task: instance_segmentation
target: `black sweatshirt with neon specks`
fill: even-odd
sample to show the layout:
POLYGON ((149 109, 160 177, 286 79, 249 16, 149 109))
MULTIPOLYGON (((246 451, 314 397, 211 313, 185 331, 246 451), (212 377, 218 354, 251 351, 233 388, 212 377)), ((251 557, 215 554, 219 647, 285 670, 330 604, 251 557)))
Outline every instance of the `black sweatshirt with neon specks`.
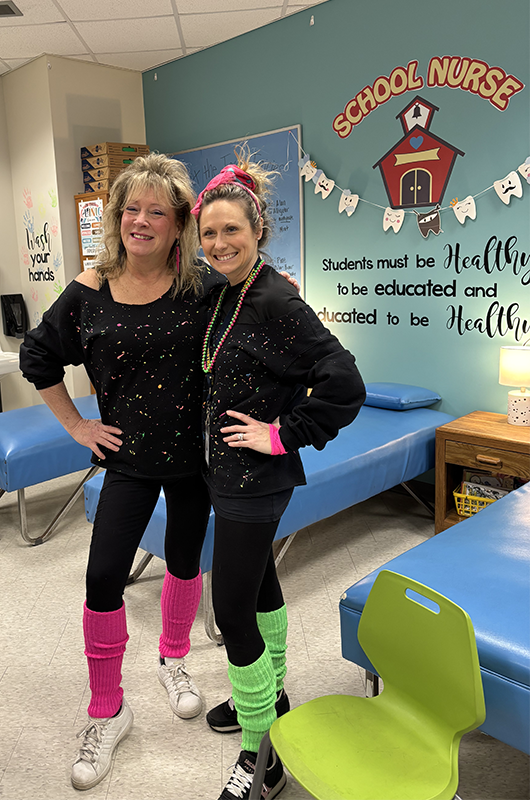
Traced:
MULTIPOLYGON (((365 388, 354 358, 322 324, 315 313, 302 299, 297 291, 270 266, 265 265, 247 292, 236 322, 230 331, 215 360, 204 407, 203 424, 209 427, 209 463, 205 475, 207 482, 221 496, 261 496, 306 483, 298 448, 311 445, 320 450, 356 417, 365 398, 365 388), (280 416, 280 438, 287 454, 279 456, 264 455, 248 448, 231 448, 224 441, 220 429, 236 422, 225 414, 227 410, 238 411, 270 424, 280 416), (313 390, 296 405, 300 385, 313 390)), ((226 310, 229 315, 242 287, 241 283, 226 292, 220 320, 226 310)), ((213 311, 219 294, 215 290, 210 296, 213 311)))
MULTIPOLYGON (((107 459, 103 461, 93 454, 92 463, 137 477, 171 478, 200 472, 203 456, 201 425, 202 372, 200 356, 207 315, 204 297, 190 293, 171 299, 171 290, 150 304, 132 305, 114 302, 107 282, 98 291, 73 280, 45 314, 39 326, 26 334, 20 353, 22 375, 41 390, 63 381, 65 366, 83 364, 96 391, 102 422, 121 428, 123 443, 118 453, 103 448, 107 459)), ((204 270, 204 293, 220 281, 216 273, 204 270)))

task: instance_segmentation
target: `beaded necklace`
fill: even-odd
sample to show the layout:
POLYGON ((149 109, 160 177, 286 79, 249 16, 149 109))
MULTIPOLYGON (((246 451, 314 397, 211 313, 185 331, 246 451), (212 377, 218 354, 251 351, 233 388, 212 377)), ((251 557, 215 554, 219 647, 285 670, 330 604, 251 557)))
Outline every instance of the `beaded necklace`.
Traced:
POLYGON ((220 340, 212 356, 210 356, 210 338, 216 320, 222 306, 223 300, 227 290, 228 285, 223 288, 220 295, 213 315, 206 332, 203 344, 202 355, 202 368, 205 374, 211 373, 216 358, 227 337, 235 323, 239 313, 245 296, 248 290, 258 275, 265 262, 261 258, 259 263, 252 269, 244 284, 237 301, 232 317, 228 326, 220 340))

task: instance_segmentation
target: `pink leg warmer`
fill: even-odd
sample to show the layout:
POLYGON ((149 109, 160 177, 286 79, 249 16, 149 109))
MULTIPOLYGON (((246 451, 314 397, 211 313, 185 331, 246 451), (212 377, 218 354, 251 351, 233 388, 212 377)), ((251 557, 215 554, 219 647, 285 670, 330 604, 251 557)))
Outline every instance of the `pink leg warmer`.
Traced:
POLYGON ((85 643, 85 653, 88 662, 91 699, 88 709, 89 717, 100 718, 111 717, 117 713, 122 703, 123 691, 121 687, 121 667, 128 637, 127 632, 125 608, 124 604, 119 610, 108 612, 93 612, 84 604, 83 624, 85 643))
POLYGON ((166 570, 161 599, 162 629, 159 646, 160 653, 163 657, 182 658, 190 651, 190 631, 195 618, 200 600, 202 588, 202 577, 201 572, 194 578, 190 580, 182 580, 172 575, 166 570))

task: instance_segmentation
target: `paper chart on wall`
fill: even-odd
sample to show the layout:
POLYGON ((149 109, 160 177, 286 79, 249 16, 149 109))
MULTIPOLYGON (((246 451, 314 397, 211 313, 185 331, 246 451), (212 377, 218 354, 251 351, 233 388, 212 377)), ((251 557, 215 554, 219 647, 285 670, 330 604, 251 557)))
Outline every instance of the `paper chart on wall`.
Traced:
POLYGON ((269 169, 275 169, 280 173, 276 180, 274 197, 269 207, 274 221, 274 234, 267 249, 271 265, 292 275, 304 291, 303 226, 303 193, 301 189, 301 178, 298 168, 298 162, 301 156, 301 126, 294 126, 245 137, 190 150, 169 154, 185 163, 198 194, 210 180, 225 166, 235 161, 234 147, 247 141, 255 160, 265 162, 269 169))

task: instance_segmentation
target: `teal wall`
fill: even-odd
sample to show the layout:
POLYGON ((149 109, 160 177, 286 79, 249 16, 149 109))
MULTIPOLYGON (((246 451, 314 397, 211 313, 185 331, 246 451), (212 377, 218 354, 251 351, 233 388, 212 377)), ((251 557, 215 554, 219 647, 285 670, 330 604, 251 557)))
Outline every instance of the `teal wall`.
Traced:
POLYGON ((401 232, 383 231, 383 209, 389 203, 379 171, 371 168, 404 134, 396 116, 417 94, 438 107, 430 131, 466 154, 457 158, 442 204, 480 192, 521 165, 530 154, 530 75, 529 54, 530 26, 528 1, 450 0, 440 4, 382 0, 331 0, 260 29, 143 74, 148 145, 162 152, 173 152, 301 123, 303 148, 327 175, 362 198, 353 216, 338 213, 339 189, 323 200, 312 182, 304 183, 306 298, 316 311, 377 313, 377 324, 329 323, 329 327, 356 356, 364 379, 413 383, 437 390, 444 397, 440 409, 459 416, 475 409, 505 412, 508 388, 497 385, 499 347, 530 341, 530 185, 522 178, 523 196, 504 205, 492 189, 476 199, 477 218, 460 225, 451 209, 442 212, 442 234, 422 239, 414 216, 407 213, 401 232), (503 113, 478 95, 460 89, 426 87, 427 68, 432 57, 449 55, 478 59, 517 77, 526 87, 512 97, 503 113), (369 114, 344 140, 333 131, 333 121, 350 99, 381 76, 413 60, 419 61, 417 73, 425 79, 425 87, 392 98, 369 114), (463 331, 448 327, 452 306, 462 306, 464 319, 483 320, 493 302, 511 310, 521 323, 519 330, 463 331), (456 297, 376 297, 374 286, 394 281, 416 285, 431 281, 445 286, 456 279, 456 297), (326 272, 323 261, 396 259, 408 256, 408 268, 326 272), (509 264, 504 257, 490 275, 482 268, 484 247, 492 235, 504 243, 513 238, 509 264), (477 256, 476 265, 457 275, 453 265, 443 267, 450 250, 459 243, 461 255, 477 256), (465 297, 472 287, 487 291, 495 297, 465 297), (432 268, 416 268, 416 259, 434 259, 432 268), (429 324, 410 326, 411 317, 426 318, 429 324), (387 314, 400 318, 397 325, 388 325, 387 314), (338 295, 337 283, 347 287, 348 295, 338 295), (365 294, 351 295, 352 283, 365 294))

